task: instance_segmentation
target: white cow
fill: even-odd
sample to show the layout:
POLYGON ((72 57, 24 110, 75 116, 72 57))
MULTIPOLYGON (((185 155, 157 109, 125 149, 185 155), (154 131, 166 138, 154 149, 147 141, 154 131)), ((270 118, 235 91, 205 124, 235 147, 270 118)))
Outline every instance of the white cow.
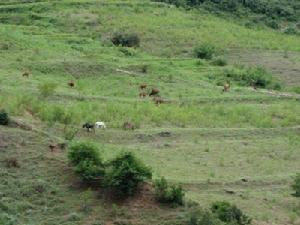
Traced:
POLYGON ((96 122, 95 124, 95 128, 102 129, 106 129, 106 126, 104 122, 96 122))

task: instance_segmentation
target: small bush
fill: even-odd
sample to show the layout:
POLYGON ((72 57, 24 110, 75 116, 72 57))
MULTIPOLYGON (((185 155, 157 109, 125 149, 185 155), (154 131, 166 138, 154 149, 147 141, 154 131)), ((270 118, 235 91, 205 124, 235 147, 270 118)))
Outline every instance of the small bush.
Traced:
POLYGON ((227 63, 226 59, 219 57, 217 58, 212 61, 212 65, 219 66, 226 66, 227 64, 227 63))
POLYGON ((210 44, 206 43, 202 44, 198 46, 194 49, 194 53, 197 58, 210 60, 216 52, 216 50, 214 46, 210 44))
POLYGON ((236 206, 224 201, 220 201, 222 202, 216 202, 212 204, 211 210, 214 215, 223 222, 238 225, 247 225, 251 224, 251 219, 247 216, 239 209, 236 206))
POLYGON ((83 180, 94 180, 99 178, 103 176, 104 174, 104 166, 102 162, 98 148, 94 145, 88 142, 82 142, 71 145, 68 154, 68 158, 69 160, 75 168, 75 172, 81 176, 83 180))
POLYGON ((39 85, 38 88, 40 92, 41 96, 46 97, 48 97, 54 94, 55 90, 57 85, 54 83, 50 83, 50 82, 48 83, 44 83, 39 85))
POLYGON ((293 190, 295 191, 294 196, 299 197, 300 197, 300 173, 299 173, 295 176, 294 181, 294 183, 292 185, 293 190))
POLYGON ((165 178, 163 176, 160 180, 156 180, 154 184, 155 188, 155 194, 158 201, 162 203, 166 203, 174 205, 183 205, 185 192, 184 192, 183 188, 179 185, 172 185, 168 184, 165 178))
POLYGON ((117 46, 130 47, 139 47, 140 43, 140 39, 138 35, 134 33, 118 33, 120 32, 113 34, 113 37, 111 39, 112 43, 117 46))
POLYGON ((2 110, 0 112, 0 125, 4 125, 5 126, 9 124, 9 120, 8 113, 6 111, 2 110))
POLYGON ((126 152, 117 157, 110 162, 107 169, 104 181, 105 181, 105 186, 112 189, 116 193, 118 197, 126 197, 135 194, 138 188, 139 184, 148 179, 151 179, 152 175, 151 169, 146 166, 131 153, 130 152, 126 152))

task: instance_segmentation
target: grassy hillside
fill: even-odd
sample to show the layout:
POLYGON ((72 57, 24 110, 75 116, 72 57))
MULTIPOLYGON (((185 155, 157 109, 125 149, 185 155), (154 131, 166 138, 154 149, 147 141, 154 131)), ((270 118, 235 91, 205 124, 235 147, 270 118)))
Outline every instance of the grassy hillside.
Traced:
POLYGON ((0 108, 6 110, 11 118, 30 127, 29 131, 22 126, 0 127, 0 166, 1 170, 0 193, 0 224, 104 224, 156 224, 180 224, 186 216, 186 207, 173 209, 155 204, 151 190, 146 188, 142 194, 123 203, 107 200, 101 189, 91 190, 79 181, 66 159, 66 151, 50 152, 48 148, 49 143, 65 142, 70 133, 79 129, 74 140, 90 140, 102 148, 105 160, 110 159, 122 150, 132 151, 148 165, 153 168, 154 178, 164 176, 171 182, 183 184, 187 191, 187 201, 199 203, 206 208, 215 200, 227 200, 236 204, 254 219, 254 224, 296 224, 299 217, 298 199, 292 196, 291 184, 293 176, 299 171, 300 123, 299 87, 300 57, 300 36, 281 33, 269 28, 247 28, 235 19, 224 19, 206 11, 188 10, 146 0, 127 1, 107 0, 63 0, 59 1, 43 0, 37 1, 11 0, 0 3, 0 108), (140 39, 140 47, 130 48, 112 45, 111 38, 116 32, 135 33, 140 39), (157 106, 150 97, 140 98, 139 84, 147 84, 149 88, 158 88, 165 103, 157 106), (199 59, 194 56, 194 47, 205 44, 211 46, 216 50, 212 59, 199 59), (91 134, 82 129, 82 123, 89 122, 105 121, 109 129, 91 134), (268 82, 266 88, 253 89, 251 78, 268 82), (16 158, 21 168, 7 168, 6 159, 16 158), (127 121, 133 123, 137 129, 133 131, 124 131, 121 126, 127 121), (231 87, 228 92, 222 92, 223 85, 230 81, 231 87), (73 80, 76 86, 72 89, 67 83, 73 80), (161 132, 170 132, 170 137, 164 137, 161 132), (248 182, 243 182, 241 178, 247 178, 248 182), (88 207, 88 212, 81 209, 88 207), (222 66, 220 60, 226 62, 222 66), (22 76, 26 72, 29 76, 22 76))

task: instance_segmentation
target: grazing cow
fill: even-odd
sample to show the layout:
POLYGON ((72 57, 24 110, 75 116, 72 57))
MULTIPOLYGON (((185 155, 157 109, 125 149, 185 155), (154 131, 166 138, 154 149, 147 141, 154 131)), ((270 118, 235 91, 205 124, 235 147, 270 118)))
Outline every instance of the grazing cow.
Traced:
POLYGON ((142 84, 139 86, 141 90, 143 90, 147 88, 147 84, 142 84))
POLYGON ((228 92, 231 86, 230 87, 230 83, 225 83, 223 86, 223 92, 228 92))
POLYGON ((56 144, 49 144, 49 146, 48 146, 51 152, 53 152, 57 149, 59 149, 64 150, 67 146, 67 144, 65 143, 60 143, 56 144))
POLYGON ((165 99, 164 101, 161 97, 154 97, 153 100, 157 106, 158 105, 165 103, 165 99))
POLYGON ((68 84, 68 86, 72 88, 75 87, 75 82, 73 81, 69 81, 68 84))
POLYGON ((106 129, 106 126, 104 122, 96 122, 95 124, 95 128, 100 129, 106 129))
POLYGON ((55 152, 54 151, 57 147, 57 145, 51 144, 48 146, 51 152, 55 152))
POLYGON ((86 132, 94 131, 95 133, 95 128, 93 124, 88 123, 84 123, 86 124, 83 124, 82 128, 84 128, 88 131, 86 132))
POLYGON ((140 98, 144 98, 148 95, 147 94, 146 92, 143 92, 139 93, 139 95, 140 98))
POLYGON ((129 122, 125 122, 123 125, 123 129, 126 130, 134 130, 135 129, 134 125, 129 122))
POLYGON ((22 75, 23 77, 27 77, 28 78, 30 74, 28 71, 24 72, 22 75))
POLYGON ((153 87, 149 95, 150 96, 157 96, 158 95, 160 91, 158 89, 154 88, 153 87))
POLYGON ((9 168, 19 168, 20 166, 18 160, 15 158, 9 158, 11 159, 7 159, 6 162, 6 166, 9 168))

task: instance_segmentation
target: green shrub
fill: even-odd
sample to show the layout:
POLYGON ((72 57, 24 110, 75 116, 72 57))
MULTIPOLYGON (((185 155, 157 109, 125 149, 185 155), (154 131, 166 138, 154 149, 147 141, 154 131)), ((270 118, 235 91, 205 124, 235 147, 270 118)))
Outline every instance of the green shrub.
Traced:
POLYGON ((200 45, 195 48, 194 49, 194 53, 197 58, 210 60, 216 52, 216 50, 214 46, 208 43, 204 43, 200 45))
POLYGON ((294 181, 294 183, 292 185, 293 190, 295 191, 294 196, 299 197, 300 197, 300 173, 299 173, 295 176, 294 181))
POLYGON ((84 180, 89 181, 101 178, 104 174, 104 169, 103 165, 95 162, 95 161, 86 159, 82 161, 75 166, 75 172, 84 180))
POLYGON ((117 46, 130 47, 139 47, 140 43, 140 39, 138 35, 134 33, 122 33, 116 32, 118 33, 114 33, 111 39, 112 43, 117 46))
POLYGON ((102 160, 100 156, 99 150, 95 145, 88 142, 80 142, 78 143, 72 144, 69 149, 68 156, 69 161, 70 161, 75 168, 75 172, 81 176, 83 180, 92 180, 97 179, 103 176, 104 174, 104 166, 102 162, 102 160))
POLYGON ((104 181, 105 186, 112 189, 116 193, 118 197, 126 197, 135 194, 138 188, 139 184, 148 179, 151 179, 152 175, 151 169, 146 166, 130 152, 126 152, 117 157, 108 163, 105 177, 104 181))
POLYGON ((4 126, 8 125, 9 121, 8 113, 6 111, 2 110, 0 112, 0 125, 6 125, 4 126))
POLYGON ((41 95, 41 96, 46 97, 48 97, 54 94, 55 90, 57 85, 56 84, 51 82, 47 82, 47 83, 40 84, 38 87, 39 91, 41 95))
POLYGON ((166 203, 174 205, 183 205, 184 201, 184 197, 185 193, 183 189, 180 185, 172 185, 168 184, 165 178, 163 177, 160 179, 155 181, 154 185, 155 189, 155 194, 158 201, 162 203, 166 203))
POLYGON ((89 142, 79 142, 72 144, 69 149, 68 158, 73 165, 78 165, 80 162, 88 160, 93 161, 96 163, 97 163, 101 164, 102 162, 100 155, 99 150, 95 145, 89 142))
POLYGON ((217 218, 226 223, 228 223, 236 225, 246 225, 251 224, 251 219, 247 216, 239 209, 236 206, 224 201, 219 201, 221 202, 216 202, 212 204, 211 210, 212 212, 217 218))
POLYGON ((216 58, 212 61, 212 65, 219 66, 226 66, 227 64, 227 63, 226 59, 219 57, 217 58, 216 58))

